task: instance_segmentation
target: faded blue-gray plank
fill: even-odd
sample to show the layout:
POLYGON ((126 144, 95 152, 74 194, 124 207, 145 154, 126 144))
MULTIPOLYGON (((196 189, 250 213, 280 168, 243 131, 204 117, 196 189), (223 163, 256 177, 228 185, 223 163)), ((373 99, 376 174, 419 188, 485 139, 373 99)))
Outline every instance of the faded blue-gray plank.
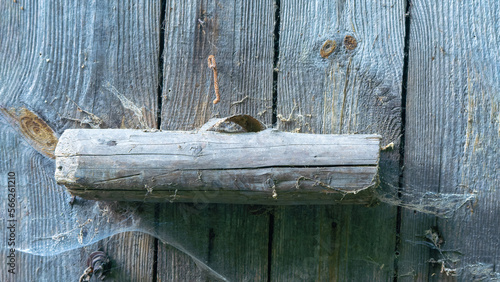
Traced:
MULTIPOLYGON (((371 1, 286 1, 281 1, 277 99, 278 126, 282 130, 311 133, 377 133, 382 135, 382 144, 395 143, 395 150, 383 152, 380 162, 380 172, 383 190, 393 192, 398 185, 399 165, 398 149, 401 124, 401 100, 404 39, 404 1, 384 1, 375 3, 371 1), (329 56, 321 57, 320 50, 329 39, 337 46, 329 56)), ((351 206, 329 206, 279 207, 275 215, 271 275, 273 281, 291 281, 295 280, 324 281, 347 280, 358 281, 391 280, 393 275, 396 222, 396 207, 381 204, 377 207, 351 206)))
POLYGON ((272 96, 273 37, 273 3, 269 1, 218 1, 214 3, 198 0, 166 2, 165 30, 164 75, 162 117, 162 129, 175 130, 189 130, 199 127, 212 117, 222 117, 242 113, 252 115, 267 124, 271 123, 272 96), (221 101, 215 105, 211 102, 215 99, 212 70, 208 68, 207 57, 214 54, 217 66, 221 101))
POLYGON ((499 232, 500 204, 500 96, 500 57, 499 53, 500 5, 497 1, 411 1, 410 12, 411 19, 410 34, 404 186, 405 191, 435 192, 443 195, 477 193, 477 198, 461 207, 448 219, 425 216, 409 211, 403 212, 401 232, 400 281, 456 279, 462 281, 500 279, 500 241, 499 232), (424 240, 426 230, 432 230, 441 237, 437 246, 417 244, 424 240))
MULTIPOLYGON (((156 127, 160 2, 140 1, 86 1, 82 2, 66 1, 3 1, 0 5, 0 102, 3 106, 18 108, 26 106, 38 114, 59 134, 66 128, 77 127, 156 127)), ((7 126, 2 119, 2 141, 0 147, 2 154, 1 176, 14 170, 18 176, 19 229, 17 240, 21 246, 42 234, 53 234, 72 228, 76 222, 67 214, 49 214, 49 210, 63 210, 68 206, 69 196, 62 186, 56 185, 53 175, 54 162, 33 150, 18 133, 7 126), (31 219, 39 219, 38 225, 27 225, 31 219), (35 211, 29 215, 24 211, 35 211)), ((152 276, 154 238, 146 235, 120 234, 102 243, 64 253, 54 257, 40 257, 19 253, 18 274, 7 277, 6 265, 2 264, 0 274, 2 281, 76 281, 85 267, 85 261, 89 253, 100 247, 106 250, 115 264, 113 277, 118 281, 143 279, 152 276), (143 261, 143 267, 126 266, 131 257, 143 261)), ((6 211, 4 200, 0 206, 6 211)), ((5 250, 2 246, 2 256, 5 250)))
MULTIPOLYGON (((212 117, 223 117, 234 114, 249 114, 270 125, 272 112, 274 6, 272 1, 214 1, 191 0, 187 1, 166 1, 163 86, 162 99, 162 129, 175 130, 192 130, 198 128, 212 117), (217 66, 221 101, 215 105, 211 102, 215 99, 212 69, 208 68, 207 57, 214 54, 217 66)), ((176 204, 167 203, 161 207, 159 221, 170 222, 170 226, 161 227, 159 232, 187 233, 181 244, 193 251, 197 258, 231 281, 262 281, 268 277, 268 214, 253 215, 248 206, 234 205, 207 205, 202 195, 194 205, 176 204)), ((160 242, 158 249, 158 281, 204 281, 208 274, 197 269, 195 262, 187 255, 160 242)))

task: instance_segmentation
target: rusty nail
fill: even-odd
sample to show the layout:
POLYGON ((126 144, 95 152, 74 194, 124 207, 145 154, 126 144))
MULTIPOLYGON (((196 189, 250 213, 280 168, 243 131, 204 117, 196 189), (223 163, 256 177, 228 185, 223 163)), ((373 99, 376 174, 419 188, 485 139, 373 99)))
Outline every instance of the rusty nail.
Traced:
POLYGON ((213 70, 214 78, 214 86, 216 97, 216 98, 217 99, 213 100, 213 104, 217 104, 220 100, 219 88, 218 83, 217 70, 216 66, 215 57, 212 55, 211 54, 208 58, 208 67, 212 69, 213 70))
POLYGON ((326 58, 331 54, 333 53, 333 52, 336 48, 336 42, 332 40, 329 40, 325 41, 320 50, 320 53, 321 57, 326 58))

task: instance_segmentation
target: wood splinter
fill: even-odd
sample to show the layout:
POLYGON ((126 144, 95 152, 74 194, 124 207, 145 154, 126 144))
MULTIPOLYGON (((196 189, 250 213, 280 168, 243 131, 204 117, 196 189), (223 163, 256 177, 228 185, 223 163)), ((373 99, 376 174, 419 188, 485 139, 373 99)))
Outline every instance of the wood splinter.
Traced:
POLYGON ((217 71, 215 59, 214 55, 210 55, 208 58, 208 67, 212 69, 214 74, 214 86, 216 97, 217 98, 213 100, 213 104, 217 104, 220 100, 219 88, 218 84, 217 71))

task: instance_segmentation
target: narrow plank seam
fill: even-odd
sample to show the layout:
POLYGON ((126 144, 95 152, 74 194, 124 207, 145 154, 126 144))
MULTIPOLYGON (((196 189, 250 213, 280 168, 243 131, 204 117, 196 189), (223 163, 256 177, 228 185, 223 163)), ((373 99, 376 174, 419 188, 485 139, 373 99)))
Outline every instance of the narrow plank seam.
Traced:
MULTIPOLYGON (((399 164, 400 172, 398 184, 398 198, 401 198, 404 184, 404 168, 405 138, 406 116, 406 105, 408 81, 409 57, 410 33, 410 27, 411 19, 410 14, 411 0, 406 0, 405 15, 405 27, 404 50, 403 70, 402 77, 401 106, 401 138, 399 151, 400 157, 399 164)), ((396 232, 395 252, 394 267, 394 282, 398 282, 399 268, 399 264, 398 257, 400 249, 401 237, 402 207, 398 205, 397 209, 396 232)))
POLYGON ((271 278, 272 257, 273 243, 274 220, 274 208, 269 214, 269 224, 268 229, 269 227, 268 240, 268 267, 267 271, 268 277, 268 282, 272 281, 271 278))
MULTIPOLYGON (((164 50, 165 40, 164 40, 166 11, 166 0, 162 0, 160 3, 159 35, 158 58, 158 77, 157 100, 157 129, 161 129, 162 116, 162 100, 163 84, 164 80, 163 76, 164 70, 164 50)), ((157 282, 158 278, 158 263, 159 241, 156 236, 153 243, 154 244, 153 259, 152 282, 157 282)), ((157 228, 159 220, 160 208, 160 204, 155 204, 154 208, 154 212, 155 228, 157 228)))
POLYGON ((273 88, 272 121, 273 127, 277 127, 277 112, 278 90, 278 83, 279 61, 279 56, 280 52, 279 48, 280 30, 280 0, 275 0, 274 7, 275 5, 274 26, 274 47, 273 70, 273 88))
MULTIPOLYGON (((280 48, 279 50, 280 28, 281 20, 280 16, 281 10, 281 4, 280 0, 275 0, 274 3, 275 8, 274 21, 274 47, 273 70, 273 86, 272 109, 272 124, 275 129, 277 126, 277 114, 278 92, 278 82, 279 62, 280 48)), ((267 269, 267 281, 270 282, 272 277, 272 259, 273 243, 274 221, 274 208, 269 214, 269 221, 268 246, 267 269)))
POLYGON ((165 42, 164 38, 165 28, 165 23, 164 23, 166 15, 166 0, 162 0, 160 5, 159 34, 159 43, 158 66, 158 76, 157 99, 157 129, 161 129, 162 116, 162 98, 163 86, 164 78, 163 80, 164 64, 164 48, 165 42))
MULTIPOLYGON (((156 236, 154 239, 153 245, 154 243, 153 263, 152 276, 152 280, 153 282, 157 282, 158 278, 158 260, 159 244, 159 240, 156 236)), ((154 215, 155 225, 155 229, 158 228, 160 209, 160 204, 156 203, 158 204, 155 204, 154 215)))

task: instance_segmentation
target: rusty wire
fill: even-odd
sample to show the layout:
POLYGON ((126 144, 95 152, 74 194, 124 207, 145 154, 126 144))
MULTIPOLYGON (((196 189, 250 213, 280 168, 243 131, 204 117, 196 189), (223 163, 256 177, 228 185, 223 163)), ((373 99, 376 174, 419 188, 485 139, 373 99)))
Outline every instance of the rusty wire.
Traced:
POLYGON ((213 100, 213 104, 217 104, 220 100, 219 88, 218 83, 217 71, 215 59, 214 55, 210 55, 208 58, 208 67, 212 69, 213 70, 214 78, 214 88, 216 97, 217 98, 213 100))

